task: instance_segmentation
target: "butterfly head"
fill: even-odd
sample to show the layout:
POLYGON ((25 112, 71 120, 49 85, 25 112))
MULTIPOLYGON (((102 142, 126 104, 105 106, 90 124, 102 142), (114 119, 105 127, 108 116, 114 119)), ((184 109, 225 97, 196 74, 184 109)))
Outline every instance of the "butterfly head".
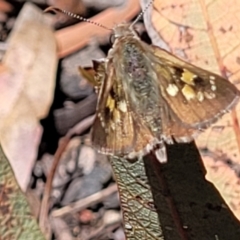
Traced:
POLYGON ((111 43, 114 43, 116 39, 122 38, 125 37, 133 37, 139 39, 139 36, 137 32, 133 27, 131 24, 127 23, 120 23, 122 24, 117 24, 113 29, 113 34, 111 36, 111 43))
POLYGON ((139 36, 138 32, 135 30, 134 26, 139 20, 151 5, 153 4, 154 0, 150 0, 144 9, 137 17, 133 22, 129 24, 130 23, 122 23, 118 24, 112 29, 113 31, 113 33, 110 39, 112 44, 115 40, 119 38, 130 37, 137 38, 135 39, 140 39, 139 36))

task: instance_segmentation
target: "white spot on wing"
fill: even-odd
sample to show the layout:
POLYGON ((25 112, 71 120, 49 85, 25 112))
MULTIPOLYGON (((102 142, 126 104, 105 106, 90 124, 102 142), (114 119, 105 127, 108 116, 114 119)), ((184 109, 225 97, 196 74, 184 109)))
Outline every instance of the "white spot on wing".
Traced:
POLYGON ((217 88, 216 85, 212 85, 211 88, 212 91, 216 91, 217 88))
POLYGON ((166 87, 167 92, 169 95, 174 97, 175 96, 176 96, 179 90, 177 86, 174 84, 169 84, 167 88, 166 87))
POLYGON ((202 92, 198 92, 197 95, 197 97, 198 101, 202 102, 204 99, 204 94, 202 92))
POLYGON ((123 112, 127 112, 127 105, 125 101, 120 101, 118 105, 118 109, 123 112))

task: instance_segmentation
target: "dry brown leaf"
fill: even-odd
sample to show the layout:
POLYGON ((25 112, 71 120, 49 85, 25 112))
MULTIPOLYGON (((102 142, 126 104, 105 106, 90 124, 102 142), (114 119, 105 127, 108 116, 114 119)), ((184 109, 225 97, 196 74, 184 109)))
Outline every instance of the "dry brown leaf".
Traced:
POLYGON ((25 190, 29 181, 33 165, 37 155, 37 151, 42 131, 39 120, 47 115, 52 101, 55 84, 55 75, 57 63, 56 50, 56 46, 53 33, 44 19, 41 11, 29 3, 24 6, 19 16, 8 40, 8 48, 3 60, 3 66, 1 67, 0 78, 0 140, 4 150, 14 170, 17 179, 22 189, 25 190))
MULTIPOLYGON (((98 26, 91 25, 90 28, 89 23, 85 22, 80 23, 75 25, 67 28, 65 28, 56 32, 56 37, 58 48, 58 56, 63 57, 81 48, 87 44, 92 38, 105 36, 107 34, 111 33, 111 32, 98 26)), ((117 8, 111 8, 107 9, 89 20, 100 23, 109 28, 113 27, 117 23, 125 21, 128 21, 136 15, 140 10, 140 5, 138 1, 133 0, 126 1, 126 4, 117 8)))
POLYGON ((82 1, 80 0, 49 0, 47 1, 48 5, 52 6, 72 12, 79 14, 83 14, 85 11, 86 10, 84 5, 82 1))
POLYGON ((13 8, 11 4, 5 1, 0 1, 0 11, 3 12, 10 12, 13 8))
MULTIPOLYGON (((148 11, 145 15, 145 22, 150 23, 147 28, 154 45, 158 45, 196 65, 214 72, 221 74, 237 85, 239 84, 238 80, 240 77, 240 44, 239 40, 240 36, 239 16, 240 2, 232 0, 215 1, 185 0, 176 1, 172 0, 155 0, 153 8, 148 11)), ((206 178, 214 184, 238 219, 240 219, 240 182, 239 178, 240 168, 240 143, 239 139, 240 135, 239 124, 238 125, 240 103, 233 112, 226 115, 210 128, 197 138, 196 143, 199 149, 205 166, 207 170, 206 178)), ((142 1, 146 5, 148 1, 142 1)))
MULTIPOLYGON (((47 0, 47 4, 50 6, 53 6, 59 8, 59 9, 63 9, 69 12, 70 12, 84 16, 86 9, 85 5, 83 4, 81 0, 47 0)), ((60 25, 59 24, 63 26, 64 25, 68 25, 75 20, 71 18, 67 15, 63 14, 58 14, 51 20, 53 20, 52 24, 56 26, 60 25)))

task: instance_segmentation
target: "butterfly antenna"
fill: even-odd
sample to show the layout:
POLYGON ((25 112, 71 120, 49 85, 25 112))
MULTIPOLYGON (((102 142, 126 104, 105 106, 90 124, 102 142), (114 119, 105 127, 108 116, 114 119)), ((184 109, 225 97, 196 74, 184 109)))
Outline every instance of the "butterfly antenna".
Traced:
POLYGON ((44 13, 51 11, 56 13, 59 12, 63 13, 73 18, 78 19, 82 21, 87 22, 91 24, 95 25, 99 27, 101 27, 108 30, 113 30, 109 28, 108 28, 105 26, 99 23, 92 21, 89 19, 83 17, 77 14, 75 14, 71 12, 54 7, 48 7, 48 8, 44 10, 44 13))
POLYGON ((152 1, 149 1, 145 8, 142 10, 135 20, 131 25, 130 27, 131 27, 136 24, 143 15, 152 4, 153 4, 154 0, 150 0, 152 1))

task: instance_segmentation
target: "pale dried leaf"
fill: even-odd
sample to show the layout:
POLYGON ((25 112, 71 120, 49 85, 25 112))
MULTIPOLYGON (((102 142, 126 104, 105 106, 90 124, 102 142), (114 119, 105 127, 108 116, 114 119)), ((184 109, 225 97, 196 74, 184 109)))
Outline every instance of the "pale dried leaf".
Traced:
POLYGON ((3 147, 12 165, 17 178, 22 189, 26 189, 37 152, 38 144, 40 140, 42 131, 38 121, 47 115, 53 98, 55 83, 55 76, 57 63, 56 50, 56 46, 53 34, 46 21, 41 11, 28 2, 23 8, 19 16, 8 40, 8 48, 3 60, 3 64, 6 70, 1 72, 0 85, 0 96, 1 100, 0 111, 0 139, 3 147))

